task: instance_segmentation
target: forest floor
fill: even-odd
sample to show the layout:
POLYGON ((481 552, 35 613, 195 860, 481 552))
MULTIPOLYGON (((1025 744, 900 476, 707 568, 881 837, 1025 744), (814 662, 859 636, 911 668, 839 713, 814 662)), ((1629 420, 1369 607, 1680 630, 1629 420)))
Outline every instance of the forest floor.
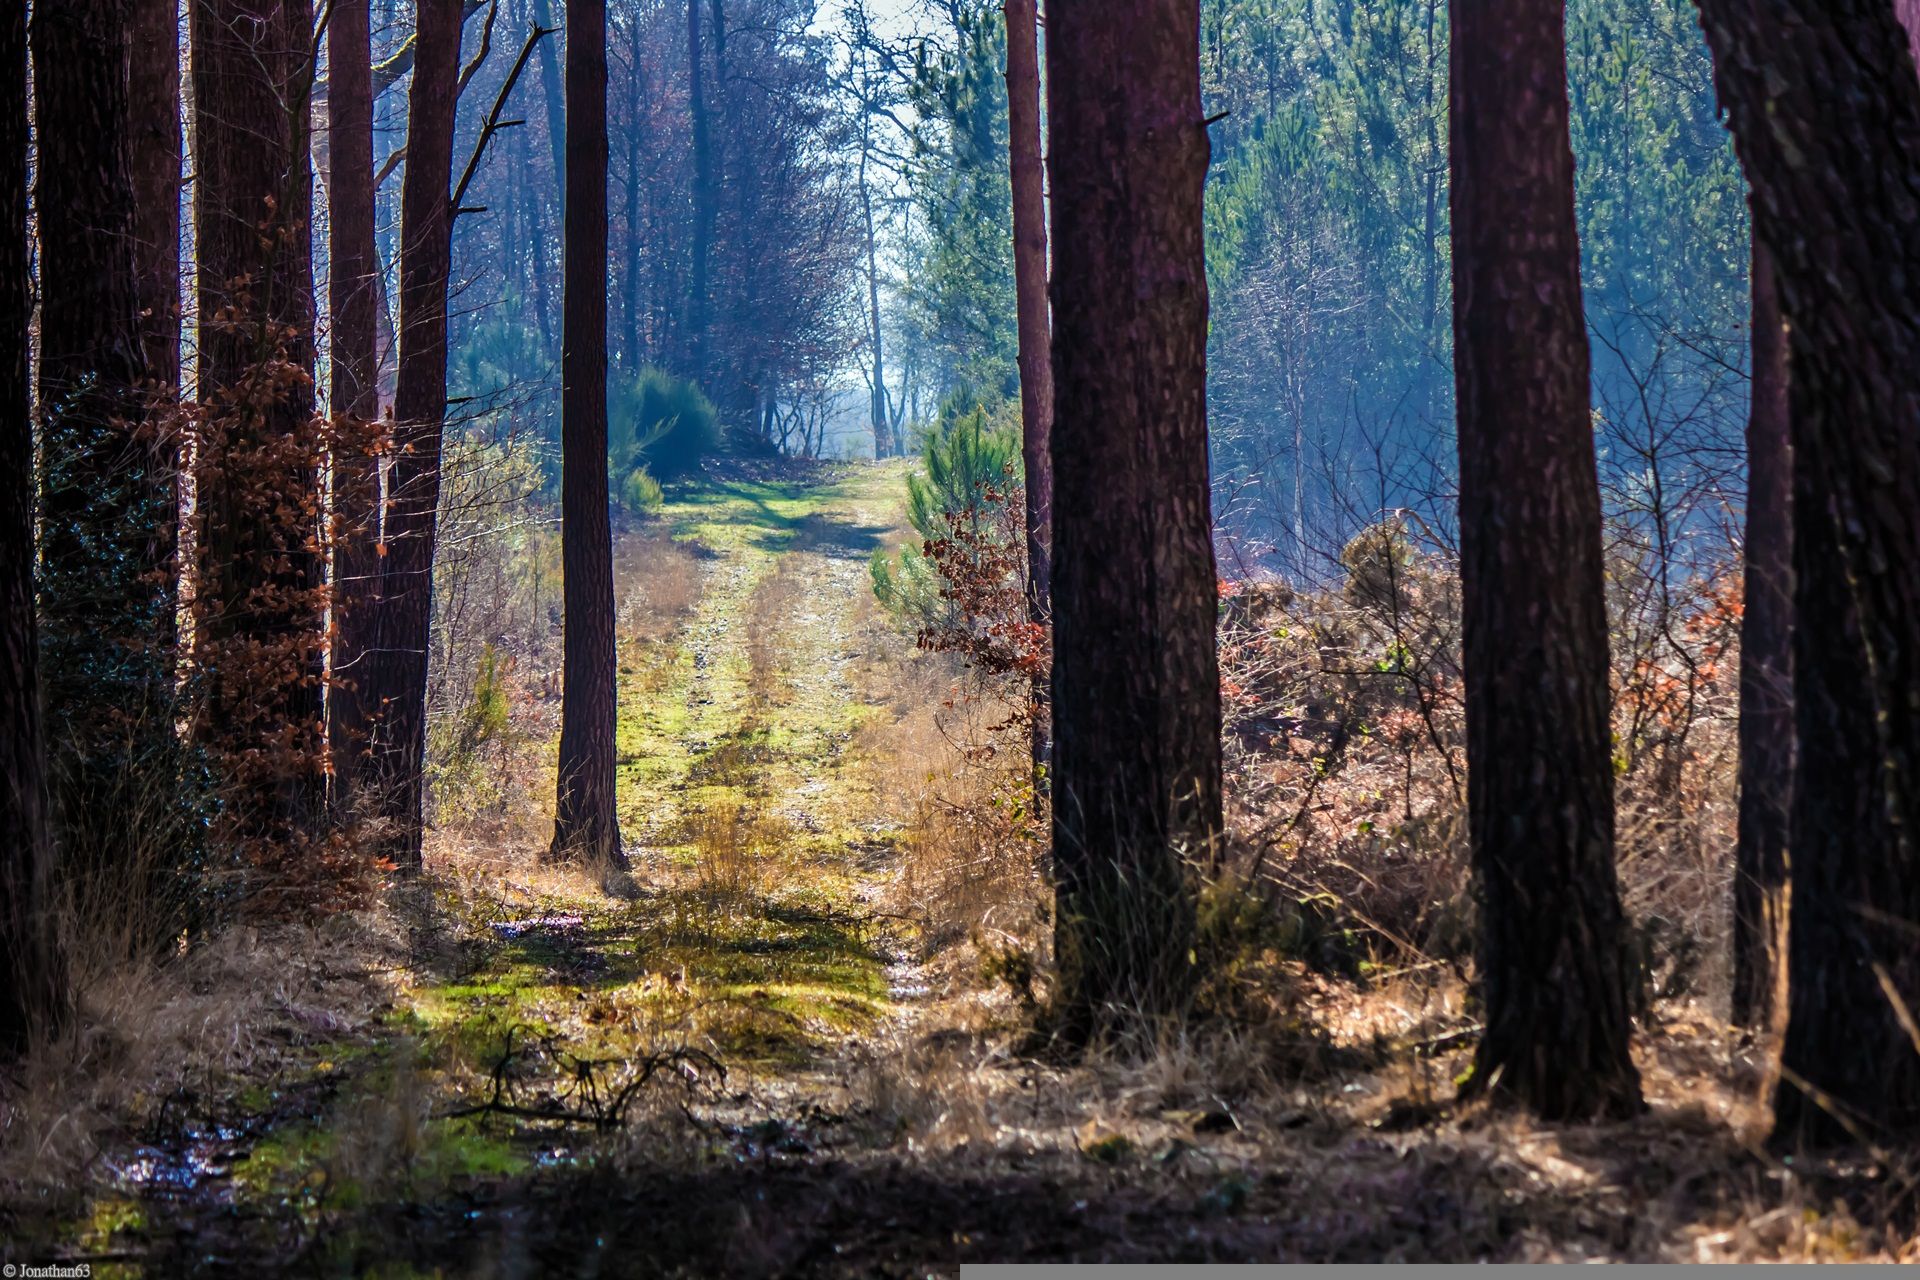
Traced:
POLYGON ((1456 978, 1442 965, 1354 981, 1294 971, 1286 1000, 1245 1027, 1177 1036, 1146 1057, 1064 1065, 1023 1054, 1019 1006, 922 927, 899 801, 903 779, 929 763, 898 745, 907 707, 943 687, 871 597, 868 556, 899 541, 901 469, 733 470, 672 498, 656 522, 621 539, 620 797, 632 871, 599 880, 537 866, 540 816, 514 815, 485 839, 440 839, 423 878, 390 886, 379 909, 304 930, 235 931, 121 1001, 146 1016, 88 1049, 93 1092, 76 1102, 73 1081, 41 1081, 42 1114, 19 1108, 0 1180, 0 1233, 10 1262, 93 1259, 98 1274, 885 1276, 951 1274, 965 1261, 1709 1260, 1892 1257, 1908 1250, 1913 1185, 1878 1166, 1780 1161, 1756 1143, 1755 1057, 1696 1001, 1662 1001, 1637 1047, 1652 1107, 1635 1121, 1552 1128, 1450 1102, 1473 1037, 1456 978))

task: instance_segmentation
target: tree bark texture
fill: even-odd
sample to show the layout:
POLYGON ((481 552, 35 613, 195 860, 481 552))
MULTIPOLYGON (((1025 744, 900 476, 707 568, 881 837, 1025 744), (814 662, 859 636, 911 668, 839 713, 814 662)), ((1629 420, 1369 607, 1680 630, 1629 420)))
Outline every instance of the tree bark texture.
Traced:
POLYGON ((1179 1012, 1192 989, 1193 906, 1183 862, 1210 858, 1221 833, 1220 715, 1215 630, 1217 608, 1206 434, 1205 357, 1208 305, 1202 243, 1202 187, 1210 155, 1199 95, 1197 0, 1058 0, 1049 12, 1050 153, 1055 241, 1053 372, 1057 398, 1051 449, 1056 488, 1051 589, 1055 634, 1054 862, 1058 893, 1056 936, 1060 1027, 1074 1041, 1138 1017, 1179 1012))
POLYGON ((52 742, 58 756, 56 801, 75 791, 72 817, 83 821, 95 793, 126 777, 130 752, 171 739, 174 678, 176 473, 170 425, 164 414, 148 421, 139 246, 143 228, 136 199, 129 77, 133 7, 129 0, 36 6, 32 26, 38 142, 37 205, 41 249, 40 396, 42 419, 40 625, 52 742))
POLYGON ((1920 86, 1905 34, 1885 0, 1700 0, 1720 93, 1752 191, 1758 236, 1772 253, 1791 338, 1793 689, 1798 745, 1789 816, 1788 1008, 1775 1115, 1777 1141, 1817 1143, 1920 1127, 1920 1056, 1906 1028, 1920 1005, 1920 671, 1920 438, 1920 233, 1920 86))
POLYGON ((1751 298, 1750 412, 1747 430, 1748 486, 1739 703, 1739 807, 1735 868, 1732 1021, 1740 1026, 1773 1029, 1780 1004, 1784 958, 1789 800, 1794 764, 1794 732, 1791 663, 1792 603, 1791 452, 1788 341, 1771 255, 1757 234, 1752 243, 1751 298))
POLYGON ((0 1010, 0 1056, 16 1053, 39 1031, 51 1029, 64 1009, 64 972, 49 913, 52 847, 46 802, 45 747, 40 709, 34 589, 34 461, 29 354, 32 295, 28 241, 28 41, 25 5, 8 5, 0 16, 0 830, 8 833, 0 842, 0 1010))
POLYGON ((329 54, 328 130, 329 136, 330 313, 332 318, 331 405, 335 426, 332 444, 333 595, 334 623, 328 714, 336 804, 344 808, 355 802, 357 775, 370 742, 375 709, 365 695, 370 655, 377 646, 380 572, 380 453, 373 424, 378 418, 378 310, 382 305, 375 242, 376 226, 372 131, 370 0, 336 0, 328 28, 329 54))
POLYGON ((1562 4, 1527 0, 1455 0, 1452 8, 1451 145, 1455 352, 1471 847, 1481 906, 1480 968, 1487 1014, 1471 1087, 1511 1098, 1552 1120, 1629 1113, 1640 1107, 1639 1078, 1629 1055, 1631 974, 1616 876, 1600 506, 1588 406, 1589 356, 1583 317, 1570 142, 1562 4))
POLYGON ((424 829, 428 673, 441 458, 447 398, 448 301, 452 222, 450 186, 462 26, 462 0, 422 0, 417 9, 416 59, 409 99, 408 147, 402 191, 398 356, 394 413, 394 455, 387 497, 384 568, 379 585, 378 657, 369 666, 367 683, 376 720, 371 736, 376 805, 390 823, 382 851, 403 869, 420 866, 424 829))
POLYGON ((232 811, 244 832, 276 841, 313 832, 325 800, 322 714, 323 566, 318 542, 320 437, 314 415, 315 318, 311 256, 311 165, 307 118, 313 71, 312 7, 306 0, 192 0, 190 15, 195 121, 195 203, 199 339, 198 390, 206 415, 196 484, 199 515, 196 648, 207 686, 201 737, 232 764, 237 792, 232 811))
POLYGON ((606 374, 607 176, 605 0, 569 0, 566 71, 567 161, 562 378, 564 640, 563 703, 553 857, 602 866, 622 865, 615 805, 615 754, 616 668, 613 576, 608 504, 606 374))
POLYGON ((176 387, 180 379, 181 307, 181 239, 180 202, 183 156, 181 109, 179 0, 133 0, 130 43, 136 54, 129 61, 129 112, 133 130, 132 169, 134 187, 136 272, 146 375, 161 386, 176 387))
MULTIPOLYGON (((1010 176, 1021 396, 1027 556, 1027 608, 1030 621, 1041 628, 1049 624, 1050 525, 1053 485, 1050 446, 1053 411, 1050 320, 1047 293, 1047 228, 1041 141, 1041 99, 1037 31, 1038 17, 1034 0, 1005 0, 1010 176)), ((1033 682, 1032 758, 1037 771, 1045 766, 1051 732, 1048 681, 1044 675, 1033 682)))

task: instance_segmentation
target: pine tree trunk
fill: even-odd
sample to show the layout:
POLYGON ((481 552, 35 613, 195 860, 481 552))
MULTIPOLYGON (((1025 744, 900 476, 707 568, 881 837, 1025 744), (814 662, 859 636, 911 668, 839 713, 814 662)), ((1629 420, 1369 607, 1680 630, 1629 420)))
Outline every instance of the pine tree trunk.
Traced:
POLYGON ((613 573, 608 509, 606 376, 607 174, 605 0, 569 0, 566 75, 568 135, 562 381, 564 636, 563 706, 555 828, 550 857, 601 866, 624 865, 615 811, 615 678, 613 573))
POLYGON ((0 832, 0 909, 0 1055, 13 1055, 37 1032, 54 1029, 64 1009, 64 971, 49 916, 52 847, 46 802, 45 747, 40 709, 32 547, 34 534, 34 447, 28 355, 32 297, 28 243, 28 47, 25 5, 7 5, 0 15, 0 832))
POLYGON ((1920 189, 1920 87, 1906 37, 1885 0, 1700 0, 1719 89, 1753 193, 1758 235, 1772 251, 1791 340, 1793 695, 1798 742, 1789 816, 1790 882, 1787 1018, 1775 1112, 1777 1141, 1815 1143, 1920 1127, 1920 1056, 1903 1024, 1920 1010, 1920 734, 1920 520, 1920 315, 1913 298, 1920 262, 1913 207, 1920 189))
POLYGON ((329 139, 330 311, 332 319, 331 404, 335 425, 332 473, 334 625, 328 711, 336 806, 344 809, 356 802, 358 771, 370 740, 373 706, 363 695, 370 654, 378 644, 380 461, 369 424, 378 419, 378 309, 381 305, 376 254, 369 0, 336 0, 329 24, 329 139))
POLYGON ((1054 558, 1051 585, 1055 634, 1054 845, 1058 1014, 1063 1035, 1078 1042, 1128 1020, 1181 1012, 1191 992, 1194 909, 1182 862, 1210 858, 1221 835, 1220 715, 1215 633, 1217 607, 1206 433, 1205 357, 1208 305, 1202 241, 1202 188, 1210 152, 1200 104, 1197 0, 1060 0, 1049 13, 1050 152, 1054 221, 1054 558))
POLYGON ((1471 843, 1481 907, 1480 963, 1486 1014, 1471 1087, 1512 1098, 1550 1120, 1630 1113, 1641 1106, 1638 1074, 1629 1056, 1631 984, 1616 875, 1600 508, 1589 414, 1589 357, 1582 310, 1561 4, 1527 0, 1456 0, 1453 6, 1451 172, 1461 561, 1471 843))
POLYGON ((1780 959, 1784 954, 1789 800, 1794 764, 1793 700, 1791 695, 1792 497, 1788 344, 1771 255, 1757 234, 1752 241, 1750 396, 1744 607, 1741 634, 1739 734, 1739 822, 1736 852, 1731 1022, 1742 1026, 1772 1029, 1779 1006, 1780 959))
POLYGON ((379 587, 378 660, 370 665, 367 693, 380 716, 371 736, 378 809, 391 823, 382 851, 403 869, 420 866, 424 832, 428 673, 441 457, 447 397, 448 300, 452 221, 450 190, 462 20, 462 0, 422 0, 417 8, 416 57, 409 97, 408 148, 402 189, 399 346, 394 411, 394 458, 389 475, 384 566, 379 587))
MULTIPOLYGON (((1029 621, 1042 628, 1049 624, 1050 523, 1053 485, 1050 450, 1053 404, 1050 321, 1047 294, 1047 226, 1041 148, 1041 96, 1037 41, 1037 15, 1034 0, 1005 0, 1010 171, 1022 414, 1022 449, 1025 477, 1027 568, 1026 596, 1029 621)), ((1044 674, 1033 680, 1031 752, 1037 778, 1042 778, 1051 735, 1048 678, 1044 674)))
POLYGON ((202 740, 235 765, 233 814, 241 834, 277 841, 313 830, 325 803, 321 682, 323 573, 317 542, 320 443, 314 428, 315 321, 311 256, 311 174, 307 108, 312 82, 312 10, 307 0, 193 0, 190 16, 195 120, 195 202, 199 332, 198 392, 210 418, 196 482, 199 519, 196 643, 207 686, 202 740))
POLYGON ((179 51, 179 0, 133 0, 131 47, 138 52, 129 62, 129 112, 133 125, 132 171, 134 188, 136 273, 147 376, 162 386, 175 387, 180 380, 181 302, 180 194, 182 173, 181 78, 179 51))
POLYGON ((99 829, 98 799, 128 784, 138 756, 173 739, 176 477, 171 434, 164 416, 148 422, 139 252, 143 226, 136 197, 128 69, 133 9, 128 0, 90 0, 35 8, 32 31, 39 152, 36 195, 41 252, 40 391, 42 418, 40 627, 58 823, 72 828, 82 857, 117 857, 119 838, 99 829))

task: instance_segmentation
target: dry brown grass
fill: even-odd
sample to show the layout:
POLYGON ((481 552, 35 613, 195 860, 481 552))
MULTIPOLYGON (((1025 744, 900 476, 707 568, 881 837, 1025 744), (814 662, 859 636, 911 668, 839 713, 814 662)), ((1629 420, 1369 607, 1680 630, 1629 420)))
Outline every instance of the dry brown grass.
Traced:
POLYGON ((614 574, 618 591, 618 618, 622 634, 647 643, 671 638, 699 602, 705 586, 705 567, 697 550, 675 540, 663 530, 648 529, 625 532, 615 542, 614 574))
POLYGON ((784 556, 755 587, 747 606, 745 623, 746 627, 748 714, 759 715, 783 701, 790 676, 783 647, 796 612, 808 589, 806 570, 796 556, 784 556))
POLYGON ((158 1101, 175 1098, 191 1106, 215 1100, 244 1080, 271 1080, 301 1059, 306 1048, 367 1032, 392 999, 391 975, 408 953, 394 915, 377 910, 331 918, 319 924, 230 928, 161 961, 78 948, 82 963, 75 974, 80 1015, 68 1033, 36 1047, 0 1080, 0 1188, 70 1191, 85 1186, 101 1154, 147 1123, 158 1101))
POLYGON ((792 833, 787 822, 736 796, 721 794, 689 819, 691 842, 695 850, 692 878, 695 891, 712 904, 751 907, 762 902, 782 867, 782 853, 792 833))

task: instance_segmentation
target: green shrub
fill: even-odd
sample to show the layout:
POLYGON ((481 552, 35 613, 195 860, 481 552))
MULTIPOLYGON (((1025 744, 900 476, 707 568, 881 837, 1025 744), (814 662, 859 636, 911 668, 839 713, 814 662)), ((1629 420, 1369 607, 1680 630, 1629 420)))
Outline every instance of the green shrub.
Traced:
POLYGON ((630 512, 651 514, 659 509, 665 499, 660 484, 643 465, 628 473, 621 483, 619 494, 620 501, 630 512))
POLYGON ((609 399, 609 460, 617 491, 624 495, 626 477, 643 466, 655 480, 669 480, 694 472, 703 458, 720 446, 720 433, 716 409, 695 384, 650 367, 632 379, 613 385, 609 399))
POLYGON ((876 599, 912 626, 936 623, 946 605, 941 599, 938 577, 921 544, 946 538, 954 531, 949 519, 959 517, 976 533, 987 533, 998 524, 989 493, 1006 492, 1021 481, 1021 441, 1016 407, 1004 404, 994 409, 979 403, 971 394, 954 394, 943 403, 938 417, 921 439, 921 469, 908 477, 908 517, 918 540, 903 548, 897 561, 876 551, 870 565, 876 599))

